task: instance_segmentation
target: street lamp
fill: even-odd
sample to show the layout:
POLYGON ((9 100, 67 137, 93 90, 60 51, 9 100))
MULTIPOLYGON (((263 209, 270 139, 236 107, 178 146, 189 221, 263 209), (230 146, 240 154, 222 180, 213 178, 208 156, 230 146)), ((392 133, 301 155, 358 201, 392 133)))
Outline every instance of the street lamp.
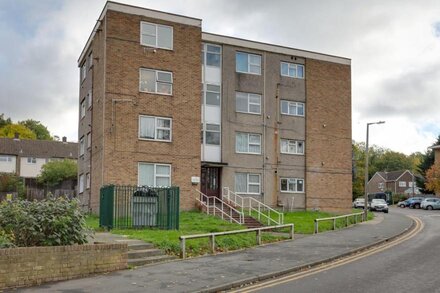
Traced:
POLYGON ((368 153, 369 149, 369 126, 375 124, 383 124, 386 122, 384 121, 379 121, 377 122, 367 123, 366 138, 366 145, 365 164, 365 184, 364 188, 365 192, 364 197, 364 218, 365 222, 367 220, 368 212, 368 191, 367 187, 368 179, 368 169, 369 157, 368 153))

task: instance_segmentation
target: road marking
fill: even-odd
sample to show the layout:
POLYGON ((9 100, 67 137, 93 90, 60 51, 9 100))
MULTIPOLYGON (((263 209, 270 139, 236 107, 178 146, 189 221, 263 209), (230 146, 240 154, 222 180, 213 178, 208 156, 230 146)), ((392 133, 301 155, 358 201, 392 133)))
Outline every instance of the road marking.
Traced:
POLYGON ((260 283, 243 288, 230 291, 233 292, 254 292, 258 290, 272 287, 281 284, 289 282, 335 268, 347 264, 388 249, 412 238, 424 229, 424 223, 417 217, 409 216, 415 221, 415 227, 410 232, 395 239, 389 242, 384 243, 367 250, 333 261, 323 264, 313 268, 298 272, 282 277, 261 282, 260 283))

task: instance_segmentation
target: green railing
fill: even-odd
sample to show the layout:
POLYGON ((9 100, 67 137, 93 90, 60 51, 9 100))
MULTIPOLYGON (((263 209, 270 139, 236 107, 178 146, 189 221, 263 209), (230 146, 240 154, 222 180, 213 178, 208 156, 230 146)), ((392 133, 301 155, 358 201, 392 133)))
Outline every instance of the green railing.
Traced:
POLYGON ((152 227, 167 230, 179 230, 179 187, 156 188, 152 187, 124 186, 111 185, 101 187, 100 194, 100 226, 109 229, 143 228, 152 227))

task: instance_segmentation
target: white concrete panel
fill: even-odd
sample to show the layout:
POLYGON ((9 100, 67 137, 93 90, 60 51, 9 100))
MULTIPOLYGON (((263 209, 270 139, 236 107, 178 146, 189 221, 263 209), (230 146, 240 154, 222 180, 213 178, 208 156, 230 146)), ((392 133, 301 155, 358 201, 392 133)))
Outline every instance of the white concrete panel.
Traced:
POLYGON ((205 115, 204 119, 202 116, 202 120, 206 122, 207 123, 221 124, 221 111, 219 106, 215 106, 205 105, 204 108, 205 115))
POLYGON ((205 78, 204 83, 213 84, 221 84, 221 68, 218 67, 204 66, 205 68, 204 76, 205 78))
POLYGON ((3 157, 7 157, 8 159, 6 162, 1 160, 0 161, 0 173, 15 173, 16 171, 16 156, 1 156, 3 157))
POLYGON ((35 178, 39 175, 41 171, 41 167, 46 163, 46 159, 44 158, 36 158, 36 162, 37 163, 33 164, 27 162, 27 157, 23 157, 25 158, 21 158, 20 163, 20 174, 18 174, 22 177, 29 178, 35 178))
POLYGON ((205 145, 204 148, 205 153, 204 154, 204 161, 213 162, 221 162, 221 146, 213 145, 205 145))

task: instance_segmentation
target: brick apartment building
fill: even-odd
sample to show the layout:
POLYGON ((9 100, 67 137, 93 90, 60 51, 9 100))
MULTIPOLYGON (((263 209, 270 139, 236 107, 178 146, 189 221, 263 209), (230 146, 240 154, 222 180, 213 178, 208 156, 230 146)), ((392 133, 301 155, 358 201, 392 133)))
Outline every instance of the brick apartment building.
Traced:
POLYGON ((197 188, 207 195, 221 197, 223 187, 228 187, 238 193, 253 196, 271 206, 288 206, 298 209, 342 210, 351 208, 352 188, 351 171, 351 59, 202 32, 202 21, 198 19, 111 2, 107 2, 78 60, 80 71, 80 106, 79 139, 80 143, 79 180, 87 186, 78 197, 93 210, 98 210, 100 186, 107 184, 153 185, 159 186, 175 185, 181 188, 181 209, 190 209, 194 207, 197 188))

